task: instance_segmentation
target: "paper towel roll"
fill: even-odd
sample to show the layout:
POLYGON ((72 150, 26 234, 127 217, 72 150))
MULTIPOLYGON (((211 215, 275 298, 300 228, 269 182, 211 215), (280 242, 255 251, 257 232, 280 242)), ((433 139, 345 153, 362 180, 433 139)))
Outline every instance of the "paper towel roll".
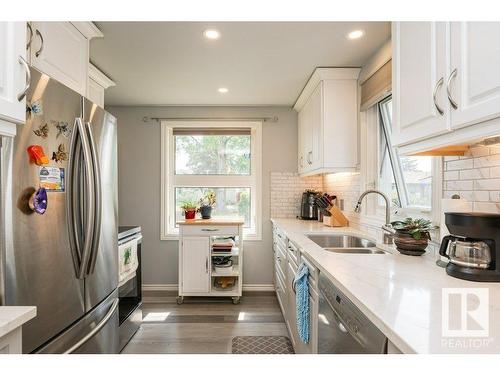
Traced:
POLYGON ((450 234, 446 226, 445 221, 445 212, 472 212, 473 208, 472 203, 464 199, 442 199, 441 204, 441 212, 440 235, 441 240, 445 235, 450 234))

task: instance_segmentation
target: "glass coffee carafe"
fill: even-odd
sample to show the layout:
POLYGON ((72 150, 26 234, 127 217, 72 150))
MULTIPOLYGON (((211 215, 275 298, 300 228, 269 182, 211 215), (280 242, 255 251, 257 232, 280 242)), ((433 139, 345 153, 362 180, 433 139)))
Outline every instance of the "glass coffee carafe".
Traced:
POLYGON ((458 265, 467 267, 485 269, 489 267, 492 261, 490 248, 486 242, 482 241, 474 241, 456 238, 450 241, 450 242, 447 254, 451 262, 458 265))

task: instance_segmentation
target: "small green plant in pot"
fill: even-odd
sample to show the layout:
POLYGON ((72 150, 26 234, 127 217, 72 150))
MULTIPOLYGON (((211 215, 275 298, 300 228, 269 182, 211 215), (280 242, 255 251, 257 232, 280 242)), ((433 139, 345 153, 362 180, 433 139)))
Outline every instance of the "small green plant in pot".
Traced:
POLYGON ((184 215, 186 220, 190 220, 195 219, 195 217, 197 210, 197 205, 195 202, 191 201, 184 201, 180 207, 184 210, 184 215))
POLYGON ((437 228, 436 226, 432 225, 431 221, 421 218, 417 219, 411 218, 407 218, 402 221, 395 221, 391 223, 392 227, 395 231, 394 242, 399 252, 406 255, 412 255, 416 256, 424 254, 430 239, 430 231, 437 228))
POLYGON ((216 196, 214 192, 212 191, 208 191, 203 198, 200 199, 199 203, 200 207, 199 210, 202 216, 202 219, 210 219, 211 217, 212 209, 216 202, 216 196))

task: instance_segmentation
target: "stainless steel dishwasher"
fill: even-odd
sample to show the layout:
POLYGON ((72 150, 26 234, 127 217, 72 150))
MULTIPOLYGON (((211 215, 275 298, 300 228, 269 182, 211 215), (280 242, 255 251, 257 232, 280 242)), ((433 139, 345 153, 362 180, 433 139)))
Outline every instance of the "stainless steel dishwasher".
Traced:
POLYGON ((325 276, 320 273, 319 282, 319 301, 318 324, 318 353, 323 354, 383 354, 387 352, 387 339, 383 333, 325 276))

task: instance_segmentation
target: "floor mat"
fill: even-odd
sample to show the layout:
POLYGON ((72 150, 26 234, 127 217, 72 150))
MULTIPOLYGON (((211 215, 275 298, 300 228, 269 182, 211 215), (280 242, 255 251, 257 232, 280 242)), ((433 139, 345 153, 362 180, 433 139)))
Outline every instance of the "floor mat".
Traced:
POLYGON ((293 346, 289 338, 284 336, 237 336, 232 339, 232 354, 294 354, 293 346))

